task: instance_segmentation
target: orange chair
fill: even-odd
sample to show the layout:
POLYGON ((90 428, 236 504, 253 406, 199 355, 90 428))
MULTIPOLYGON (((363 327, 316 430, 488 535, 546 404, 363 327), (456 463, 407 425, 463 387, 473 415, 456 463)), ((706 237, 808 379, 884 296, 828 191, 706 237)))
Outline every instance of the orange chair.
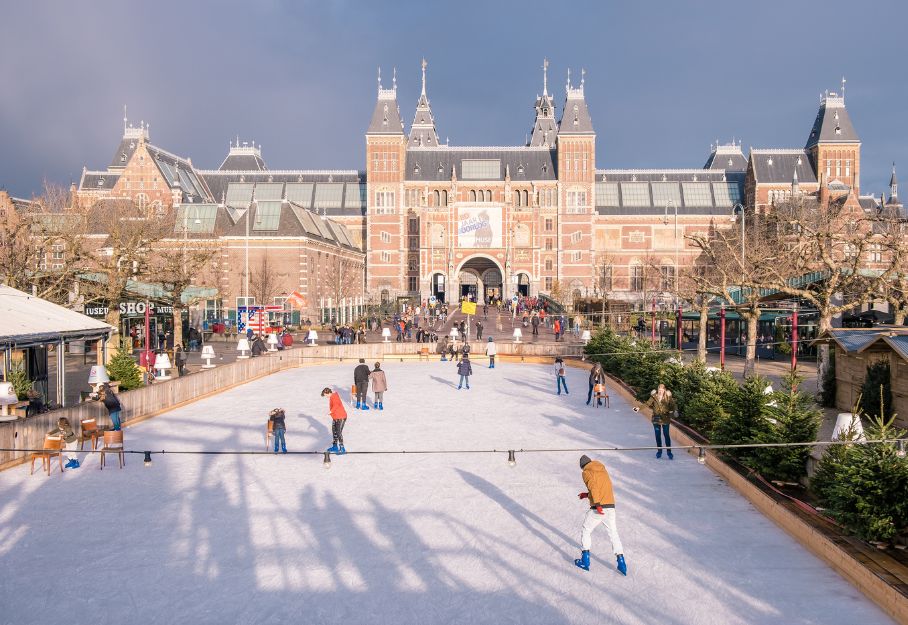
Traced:
POLYGON ((40 457, 42 462, 42 470, 46 470, 48 476, 51 474, 51 468, 52 458, 56 456, 59 460, 61 474, 64 470, 62 459, 62 452, 64 445, 62 437, 56 436, 46 436, 44 441, 43 450, 34 454, 31 460, 31 475, 34 471, 35 460, 40 457))
POLYGON ((605 384, 595 384, 593 388, 594 398, 595 400, 594 407, 598 405, 598 400, 604 400, 604 405, 607 409, 610 403, 608 394, 606 388, 605 384))
POLYGON ((352 404, 356 402, 356 397, 357 393, 355 384, 354 383, 351 387, 351 396, 350 403, 352 404))
POLYGON ((84 442, 90 439, 92 452, 96 449, 98 442, 100 431, 98 428, 96 419, 84 419, 80 421, 81 430, 79 440, 79 447, 81 451, 84 447, 84 442))
POLYGON ((100 451, 100 469, 103 470, 105 463, 105 457, 108 452, 118 456, 120 468, 125 467, 125 458, 123 438, 123 430, 116 431, 103 431, 103 445, 100 451))
POLYGON ((270 449, 269 441, 274 437, 273 428, 273 421, 269 420, 267 421, 265 437, 266 445, 266 452, 270 449))
POLYGON ((419 352, 419 357, 421 361, 424 357, 428 362, 429 358, 429 348, 427 347, 422 347, 419 352))

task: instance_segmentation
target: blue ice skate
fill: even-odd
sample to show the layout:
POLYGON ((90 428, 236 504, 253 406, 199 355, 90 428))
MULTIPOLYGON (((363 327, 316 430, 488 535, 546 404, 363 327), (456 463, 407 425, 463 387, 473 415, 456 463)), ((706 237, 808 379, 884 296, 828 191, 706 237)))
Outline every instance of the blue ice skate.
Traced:
POLYGON ((623 554, 619 554, 617 557, 617 570, 623 575, 627 576, 627 568, 625 560, 623 554))
POLYGON ((357 400, 355 408, 358 409, 362 408, 361 407, 361 402, 357 400))
POLYGON ((588 571, 590 566, 590 554, 589 550, 583 550, 581 554, 581 559, 574 559, 574 564, 578 567, 584 570, 588 571))
POLYGON ((339 448, 339 449, 337 452, 338 455, 343 455, 347 453, 345 448, 342 444, 339 448))
POLYGON ((337 444, 335 443, 330 447, 325 450, 329 453, 337 453, 339 452, 339 448, 337 444))
POLYGON ((379 402, 378 407, 378 409, 383 411, 383 402, 379 402))
POLYGON ((363 402, 361 406, 361 409, 365 411, 369 411, 369 407, 367 403, 365 402, 363 402))

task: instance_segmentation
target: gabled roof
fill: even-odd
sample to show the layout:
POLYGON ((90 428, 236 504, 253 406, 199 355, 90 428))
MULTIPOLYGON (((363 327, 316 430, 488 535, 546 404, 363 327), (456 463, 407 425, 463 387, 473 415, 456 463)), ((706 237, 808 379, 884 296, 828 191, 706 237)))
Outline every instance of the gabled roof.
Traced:
POLYGON ((845 106, 844 97, 836 94, 827 92, 821 99, 820 107, 816 118, 805 146, 806 150, 820 143, 859 143, 860 140, 853 126, 845 106))
POLYGON ((557 134, 558 127, 555 119, 555 105, 553 99, 549 94, 547 90, 547 75, 548 61, 544 60, 543 66, 544 70, 543 91, 542 95, 538 96, 534 105, 535 113, 535 118, 531 137, 529 143, 530 146, 547 146, 554 145, 557 134))
POLYGON ((762 184, 781 184, 790 185, 796 171, 799 184, 816 184, 817 180, 814 170, 808 155, 805 150, 795 149, 750 149, 750 162, 753 167, 755 182, 762 184))
POLYGON ((197 173, 189 160, 175 155, 151 144, 146 144, 146 149, 167 183, 169 188, 173 189, 179 186, 182 191, 182 202, 201 202, 213 200, 209 190, 197 173))
POLYGON ((747 159, 744 155, 741 149, 740 143, 722 144, 718 143, 711 147, 711 152, 704 166, 704 169, 715 169, 733 171, 745 171, 747 168, 747 159))
POLYGON ((436 130, 434 121, 426 91, 426 69, 427 63, 423 59, 422 66, 422 90, 418 100, 413 122, 409 136, 408 147, 434 147, 439 145, 439 141, 436 130))
POLYGON ((531 181, 552 181, 556 179, 556 153, 554 149, 519 146, 512 147, 443 147, 435 149, 408 149, 406 155, 406 181, 450 181, 455 170, 459 180, 470 181, 503 181, 508 173, 512 182, 531 181))
POLYGON ((871 328, 835 328, 828 330, 816 338, 811 344, 824 343, 831 340, 847 353, 852 353, 864 351, 879 338, 891 334, 904 334, 908 338, 908 328, 897 326, 878 326, 871 328))

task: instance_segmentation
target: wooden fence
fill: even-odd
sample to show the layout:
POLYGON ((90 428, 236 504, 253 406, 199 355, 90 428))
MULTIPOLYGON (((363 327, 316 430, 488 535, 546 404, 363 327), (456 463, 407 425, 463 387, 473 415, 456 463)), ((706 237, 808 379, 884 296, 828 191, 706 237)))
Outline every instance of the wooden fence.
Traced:
MULTIPOLYGON (((420 359, 418 352, 424 346, 430 349, 429 360, 438 360, 434 345, 390 342, 355 345, 323 345, 298 347, 218 366, 212 369, 201 369, 190 375, 154 384, 119 394, 122 403, 121 422, 128 426, 176 407, 277 372, 292 368, 350 362, 363 358, 370 364, 375 361, 416 361, 420 359)), ((14 421, 0 423, 0 448, 14 451, 0 451, 0 471, 25 461, 30 454, 19 450, 41 449, 46 433, 55 428, 59 417, 67 417, 78 433, 80 419, 95 418, 100 426, 110 426, 108 413, 101 402, 92 401, 14 421)), ((500 357, 509 360, 534 362, 560 355, 578 354, 580 347, 575 344, 549 344, 515 343, 510 342, 496 343, 500 357)), ((484 347, 477 342, 474 358, 481 358, 484 347)))

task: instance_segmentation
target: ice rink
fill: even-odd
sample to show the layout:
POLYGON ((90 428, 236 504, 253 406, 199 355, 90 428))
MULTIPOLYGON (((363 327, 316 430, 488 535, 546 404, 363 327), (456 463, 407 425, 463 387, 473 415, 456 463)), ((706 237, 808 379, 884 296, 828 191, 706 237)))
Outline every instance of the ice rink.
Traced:
MULTIPOLYGON (((590 454, 608 467, 615 487, 619 528, 629 569, 627 578, 617 573, 604 527, 594 534, 592 569, 585 573, 571 563, 579 554, 579 528, 587 507, 576 496, 583 488, 577 452, 517 454, 517 466, 510 468, 506 451, 497 454, 379 455, 354 453, 334 458, 329 471, 315 455, 156 455, 150 468, 136 455, 127 456, 127 467, 98 470, 98 457, 86 455, 82 468, 47 477, 22 466, 0 473, 0 624, 388 623, 641 624, 871 624, 892 622, 880 609, 761 514, 710 471, 684 452, 657 461, 650 452, 590 454)), ((358 412, 348 405, 347 451, 560 448, 649 445, 653 435, 650 423, 613 394, 611 410, 586 407, 587 372, 568 369, 569 396, 557 397, 551 366, 503 364, 491 371, 477 358, 470 391, 457 390, 453 363, 385 364, 389 384, 384 411, 358 412)), ((289 451, 323 450, 331 444, 326 400, 318 395, 325 385, 342 389, 347 402, 353 364, 287 371, 191 404, 125 430, 128 449, 264 451, 265 420, 271 407, 286 409, 289 451)))

